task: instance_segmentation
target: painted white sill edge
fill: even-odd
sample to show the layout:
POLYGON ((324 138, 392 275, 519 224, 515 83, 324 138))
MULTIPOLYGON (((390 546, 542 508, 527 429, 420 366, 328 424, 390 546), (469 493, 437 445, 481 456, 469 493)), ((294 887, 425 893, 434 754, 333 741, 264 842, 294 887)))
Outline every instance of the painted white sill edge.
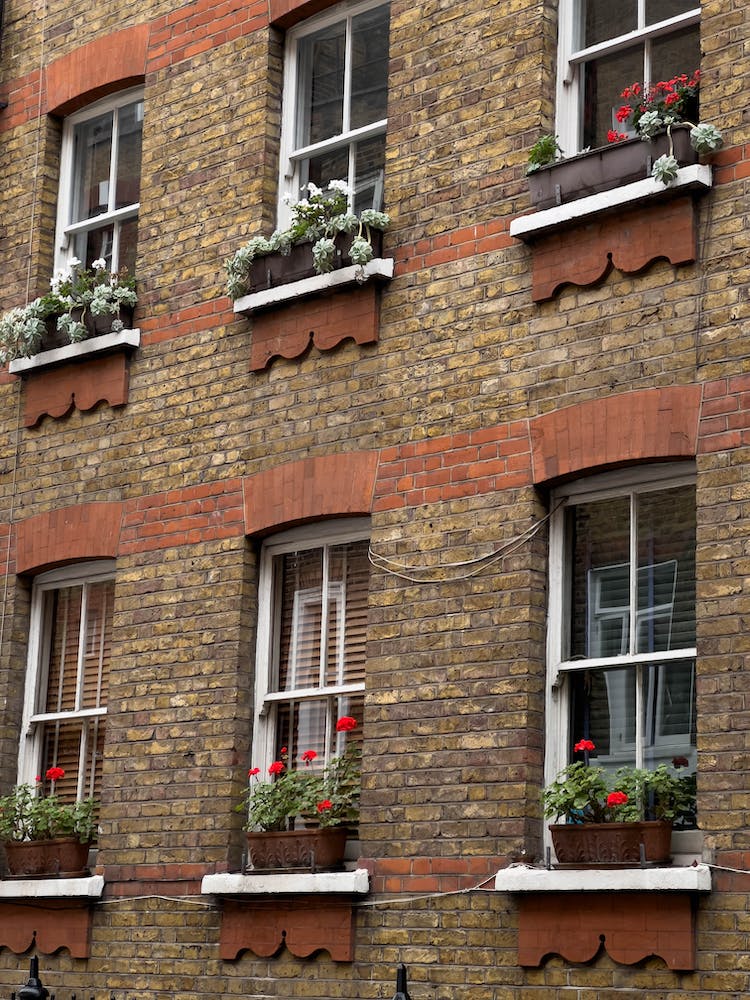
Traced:
POLYGON ((495 878, 495 890, 510 893, 555 891, 553 892, 580 891, 610 892, 615 891, 680 891, 709 892, 711 888, 711 876, 710 867, 704 863, 685 867, 674 867, 622 869, 575 869, 550 870, 522 865, 512 865, 499 871, 495 878))
POLYGON ((532 237, 561 226, 584 220, 604 211, 663 196, 666 190, 673 192, 694 187, 710 188, 712 184, 712 167, 706 164, 692 164, 678 170, 677 178, 667 185, 653 178, 648 178, 604 192, 513 219, 510 226, 510 235, 520 239, 532 237))
POLYGON ((366 868, 348 872, 317 873, 242 874, 236 873, 223 873, 204 876, 201 887, 202 894, 233 895, 322 894, 366 894, 369 890, 369 873, 366 868))
POLYGON ((102 896, 104 885, 104 877, 100 875, 85 877, 40 879, 16 879, 0 880, 0 899, 25 899, 36 898, 40 899, 59 898, 84 898, 97 899, 102 896))
POLYGON ((83 341, 47 351, 41 352, 29 358, 19 358, 9 362, 9 373, 18 375, 34 371, 42 370, 53 365, 106 353, 120 347, 138 347, 140 343, 140 329, 135 329, 100 335, 83 341))
POLYGON ((375 258, 364 266, 354 265, 323 274, 317 274, 298 281, 280 285, 241 297, 234 302, 234 312, 250 316, 256 310, 267 308, 335 289, 363 283, 360 279, 364 271, 364 280, 375 278, 386 280, 393 278, 394 268, 394 260, 390 258, 375 258))

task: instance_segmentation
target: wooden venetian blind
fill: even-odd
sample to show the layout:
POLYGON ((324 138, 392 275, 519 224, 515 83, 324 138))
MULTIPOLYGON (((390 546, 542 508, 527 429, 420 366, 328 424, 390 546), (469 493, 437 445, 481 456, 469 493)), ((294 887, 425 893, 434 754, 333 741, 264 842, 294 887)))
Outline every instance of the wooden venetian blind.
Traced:
POLYGON ((41 727, 41 772, 43 777, 49 767, 62 767, 67 774, 56 785, 57 793, 73 798, 94 794, 100 780, 101 762, 105 723, 106 695, 111 662, 112 618, 114 582, 110 580, 59 588, 48 593, 51 628, 46 690, 40 715, 31 720, 41 727))
POLYGON ((361 722, 363 697, 357 689, 364 689, 369 567, 366 539, 288 553, 277 558, 275 566, 278 601, 276 627, 279 638, 278 693, 290 692, 289 701, 275 700, 277 755, 286 746, 289 766, 299 766, 299 755, 306 750, 315 750, 321 763, 333 753, 341 752, 343 736, 335 733, 336 718, 344 714, 355 715, 361 722))

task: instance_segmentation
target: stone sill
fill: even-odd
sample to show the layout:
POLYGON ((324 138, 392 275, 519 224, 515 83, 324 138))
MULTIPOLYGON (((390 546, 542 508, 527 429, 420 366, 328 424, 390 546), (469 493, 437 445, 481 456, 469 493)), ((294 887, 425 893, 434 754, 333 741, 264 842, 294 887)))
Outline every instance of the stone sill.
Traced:
POLYGON ((250 316, 257 311, 267 309, 316 295, 348 288, 362 284, 357 278, 363 270, 365 280, 372 278, 380 280, 390 280, 394 273, 394 260, 390 258, 376 258, 364 266, 354 265, 286 284, 276 286, 241 297, 234 302, 234 313, 250 316))
POLYGON ((518 217, 511 222, 510 235, 527 243, 558 229, 581 223, 604 212, 610 212, 614 209, 640 206, 645 201, 660 199, 694 189, 709 189, 712 185, 712 169, 708 164, 693 164, 679 169, 677 177, 669 186, 650 178, 534 213, 518 217))
POLYGON ((26 879, 21 878, 0 880, 0 900, 21 899, 31 900, 56 898, 65 899, 98 899, 102 896, 105 882, 102 874, 86 877, 26 879))
POLYGON ((52 367, 78 360, 83 360, 105 354, 121 348, 137 348, 140 344, 140 329, 134 329, 93 337, 83 341, 40 353, 28 358, 15 359, 9 363, 9 373, 16 375, 23 375, 45 370, 52 367))
POLYGON ((495 878, 495 890, 512 893, 537 892, 603 892, 624 891, 711 892, 711 874, 709 865, 698 864, 687 867, 676 867, 620 869, 554 869, 534 868, 521 865, 500 869, 495 878))
POLYGON ((228 873, 205 875, 202 881, 201 892, 205 894, 243 896, 259 896, 296 895, 365 894, 369 892, 369 872, 365 868, 347 872, 317 873, 242 874, 236 873, 228 873))

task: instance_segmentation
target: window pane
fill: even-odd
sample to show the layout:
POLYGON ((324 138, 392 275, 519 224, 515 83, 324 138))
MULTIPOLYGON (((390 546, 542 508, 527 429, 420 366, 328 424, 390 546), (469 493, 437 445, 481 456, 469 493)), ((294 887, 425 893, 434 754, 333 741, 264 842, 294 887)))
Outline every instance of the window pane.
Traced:
POLYGON ((614 4, 609 0, 580 0, 585 10, 585 16, 583 20, 584 36, 581 47, 587 47, 624 34, 637 28, 637 0, 627 0, 614 4))
POLYGON ((310 181, 322 188, 327 187, 331 180, 348 180, 349 170, 349 151, 347 146, 315 156, 300 164, 300 196, 304 196, 306 185, 310 181))
POLYGON ((364 707, 364 693, 352 695, 340 696, 278 705, 277 713, 276 737, 274 747, 274 759, 286 758, 287 768, 296 769, 306 766, 301 760, 301 755, 308 750, 314 750, 318 757, 310 766, 322 768, 331 757, 342 754, 348 742, 362 743, 362 722, 364 707), (344 733, 336 733, 336 720, 345 715, 354 717, 359 725, 355 730, 344 733))
POLYGON ((365 682, 365 650, 369 580, 369 562, 367 556, 368 543, 363 541, 333 548, 331 554, 331 573, 332 587, 343 596, 344 614, 339 622, 331 622, 328 662, 326 681, 328 685, 358 682, 365 682), (334 624, 339 624, 346 629, 341 635, 333 629, 334 624))
POLYGON ((634 82, 642 81, 644 73, 643 62, 643 47, 637 47, 593 60, 583 66, 583 146, 595 148, 607 144, 607 132, 615 127, 620 132, 622 128, 614 115, 623 102, 620 95, 625 88, 634 82))
POLYGON ((142 144, 143 103, 139 101, 120 109, 118 116, 118 153, 115 208, 121 208, 140 202, 140 175, 142 144))
POLYGON ((322 594, 323 549, 316 549, 284 555, 279 561, 282 577, 282 598, 280 632, 279 690, 291 690, 319 685, 321 656, 322 594))
POLYGON ((629 589, 628 584, 630 541, 628 496, 576 505, 566 512, 566 532, 570 541, 571 589, 569 596, 570 630, 571 649, 566 658, 610 656, 618 655, 627 650, 629 621, 629 589))
POLYGON ((647 766, 652 767, 662 763, 671 763, 675 756, 685 757, 694 770, 695 764, 695 661, 654 666, 648 667, 645 706, 646 717, 644 759, 647 766))
MULTIPOLYGON (((654 39, 651 48, 652 82, 669 79, 683 73, 690 76, 694 70, 700 67, 700 48, 699 27, 695 26, 677 34, 654 39)), ((697 123, 697 109, 688 111, 686 118, 694 114, 697 123)))
POLYGON ((75 168, 76 174, 72 221, 82 221, 108 211, 112 137, 113 115, 109 112, 78 125, 75 129, 74 146, 75 168))
POLYGON ((55 783, 55 790, 61 797, 73 801, 77 796, 82 798, 96 794, 101 785, 101 775, 105 727, 104 719, 99 718, 76 721, 49 723, 45 724, 40 775, 44 776, 50 767, 62 767, 66 775, 55 783))
POLYGON ((53 604, 52 619, 52 633, 46 698, 43 711, 47 713, 67 711, 73 711, 76 707, 76 689, 80 632, 80 622, 83 587, 78 586, 59 589, 50 593, 47 600, 53 604))
POLYGON ((385 6, 362 14, 353 19, 352 32, 352 62, 350 128, 355 129, 386 118, 389 38, 389 7, 385 6))
POLYGON ((638 623, 637 652, 650 652, 695 646, 695 489, 691 485, 670 490, 643 494, 638 498, 638 623))
POLYGON ((636 667, 610 670, 593 670, 578 672, 571 676, 572 695, 571 702, 572 713, 571 720, 573 741, 584 738, 593 740, 596 748, 596 763, 608 769, 614 770, 622 765, 636 763, 636 667))
POLYGON ((383 194, 385 151, 385 136, 381 136, 357 144, 354 205, 354 211, 358 213, 365 209, 370 208, 381 210, 383 202, 383 194))
POLYGON ((342 133, 343 127, 343 110, 345 55, 345 21, 319 31, 301 40, 299 47, 299 60, 300 98, 297 146, 312 144, 342 133))
POLYGON ((646 0, 646 24, 652 24, 667 19, 692 10, 700 6, 699 0, 646 0))

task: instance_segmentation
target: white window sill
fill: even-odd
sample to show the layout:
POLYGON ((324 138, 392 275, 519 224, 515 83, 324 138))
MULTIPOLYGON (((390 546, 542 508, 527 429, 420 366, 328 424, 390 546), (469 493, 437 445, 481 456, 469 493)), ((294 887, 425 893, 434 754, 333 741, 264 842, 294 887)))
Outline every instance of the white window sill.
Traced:
POLYGON ((134 329, 93 337, 83 341, 40 353, 28 358, 19 358, 9 362, 9 373, 17 375, 26 374, 76 360, 83 360, 113 351, 120 348, 137 348, 140 344, 140 329, 134 329))
POLYGON ((696 188, 710 188, 712 184, 712 168, 707 164, 692 164, 678 170, 677 178, 667 185, 653 178, 649 178, 608 191, 593 195, 514 219, 510 226, 510 235, 522 240, 530 240, 562 227, 586 220, 603 212, 634 205, 651 200, 696 188))
POLYGON ((512 893, 533 892, 601 892, 624 891, 678 891, 711 892, 711 873, 708 865, 698 864, 687 867, 676 867, 617 869, 554 869, 534 868, 522 865, 508 867, 499 871, 495 878, 495 890, 512 893))
POLYGON ((365 868, 347 872, 315 873, 244 874, 232 873, 207 875, 202 879, 201 893, 206 894, 239 896, 240 895, 357 894, 362 895, 369 892, 369 873, 365 868))
POLYGON ((104 878, 101 874, 87 877, 59 878, 37 878, 31 879, 17 878, 0 880, 0 899, 41 899, 58 898, 101 899, 104 887, 104 878))
POLYGON ((365 280, 371 279, 390 280, 394 272, 394 260, 390 258, 375 258, 364 266, 352 265, 328 273, 316 275, 286 284, 279 285, 241 297, 234 302, 234 313, 250 316, 254 311, 270 308, 300 299, 323 293, 361 284, 360 277, 363 270, 365 280))

